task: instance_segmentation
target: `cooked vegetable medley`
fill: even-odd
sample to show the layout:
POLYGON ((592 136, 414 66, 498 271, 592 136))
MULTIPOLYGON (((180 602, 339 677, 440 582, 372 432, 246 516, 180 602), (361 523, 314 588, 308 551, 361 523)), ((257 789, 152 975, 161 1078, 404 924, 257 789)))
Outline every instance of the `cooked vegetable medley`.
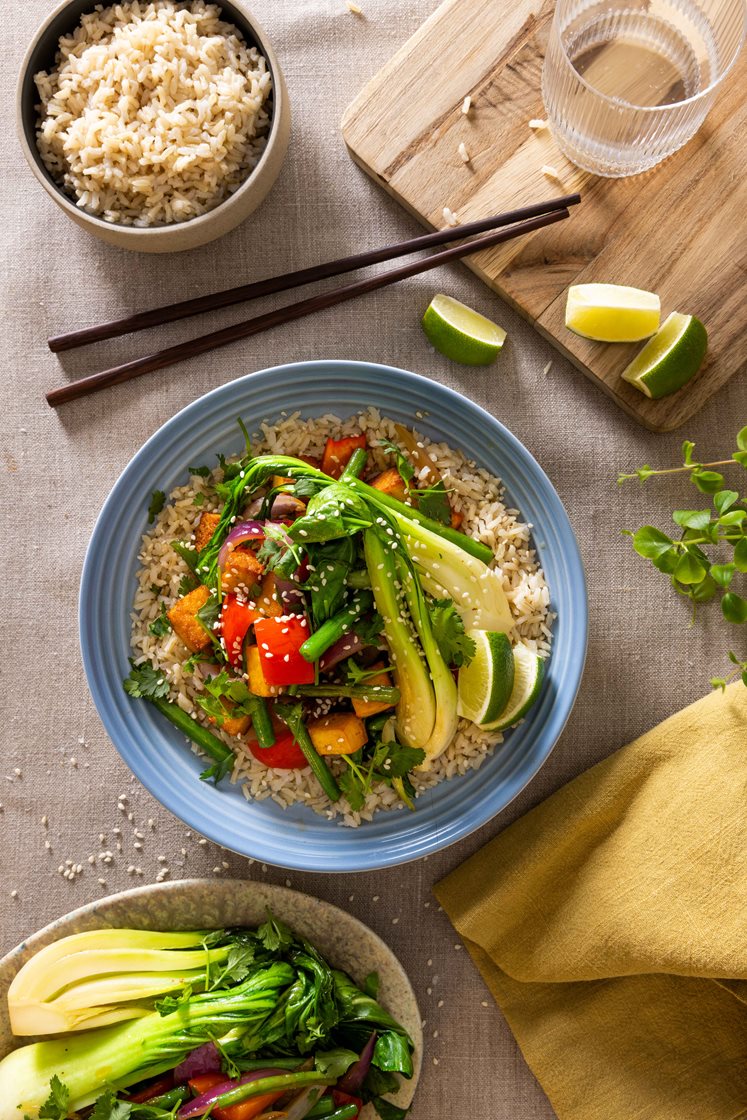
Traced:
POLYGON ((360 989, 347 974, 331 967, 318 951, 270 913, 260 928, 171 933, 105 929, 68 936, 38 952, 20 970, 7 993, 11 1025, 16 1036, 55 1036, 19 1047, 0 1062, 0 1119, 63 1120, 75 1112, 85 1120, 189 1120, 210 1115, 218 1120, 313 1120, 355 1120, 367 1100, 388 1120, 404 1117, 406 1112, 382 1097, 396 1091, 400 1076, 411 1078, 413 1044, 407 1033, 377 1001, 378 977, 370 973, 360 989))
MULTIPOLYGON (((492 549, 460 531, 461 516, 452 510, 448 488, 420 441, 408 429, 396 425, 398 443, 382 440, 374 450, 363 434, 327 439, 321 458, 253 453, 247 437, 246 453, 235 463, 221 459, 222 476, 213 486, 215 500, 201 514, 192 539, 172 543, 189 568, 176 603, 166 600, 150 629, 156 637, 173 631, 184 648, 182 669, 198 684, 196 719, 179 704, 165 673, 142 656, 134 660, 125 687, 131 697, 149 700, 213 761, 201 776, 216 781, 233 770, 236 751, 246 750, 273 770, 309 768, 329 802, 345 799, 352 810, 360 809, 373 787, 390 786, 405 805, 414 808, 413 770, 428 771, 455 738, 459 716, 468 714, 459 701, 457 673, 468 666, 476 650, 472 631, 511 633, 515 624, 492 549), (208 725, 238 739, 234 751, 208 725), (391 464, 380 470, 382 450, 391 464)), ((150 507, 154 517, 164 504, 155 494, 150 507)), ((211 469, 196 468, 205 478, 211 469)))

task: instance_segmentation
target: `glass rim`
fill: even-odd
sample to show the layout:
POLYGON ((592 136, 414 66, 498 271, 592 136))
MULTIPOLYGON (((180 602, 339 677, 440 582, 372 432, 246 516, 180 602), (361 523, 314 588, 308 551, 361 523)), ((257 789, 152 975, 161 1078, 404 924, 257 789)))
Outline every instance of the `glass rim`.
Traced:
POLYGON ((564 61, 570 68, 578 82, 595 96, 613 106, 633 110, 637 112, 660 113, 670 112, 695 103, 704 98, 718 88, 736 64, 747 39, 747 2, 741 0, 740 6, 742 21, 741 35, 731 59, 725 69, 704 89, 688 98, 662 106, 643 106, 618 98, 613 97, 600 91, 583 77, 576 68, 568 55, 560 30, 557 7, 554 12, 551 30, 551 34, 557 34, 560 48, 564 61))

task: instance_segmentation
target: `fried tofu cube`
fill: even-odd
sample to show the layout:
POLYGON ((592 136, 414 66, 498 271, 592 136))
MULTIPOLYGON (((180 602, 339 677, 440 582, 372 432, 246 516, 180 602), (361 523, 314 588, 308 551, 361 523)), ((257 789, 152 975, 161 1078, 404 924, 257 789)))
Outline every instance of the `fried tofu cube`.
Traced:
POLYGON ((200 585, 176 602, 166 613, 174 631, 191 652, 197 652, 207 649, 211 644, 211 638, 197 617, 197 613, 206 603, 210 595, 210 591, 206 585, 200 585))
POLYGON ((216 513, 206 511, 202 513, 194 534, 194 547, 199 554, 207 545, 211 539, 220 521, 220 515, 216 513))
POLYGON ((261 593, 256 601, 256 608, 268 617, 280 617, 283 613, 283 608, 279 600, 276 589, 276 582, 274 573, 268 572, 263 578, 261 584, 261 593))
MULTIPOLYGON (((393 707, 392 703, 383 702, 372 699, 355 698, 351 701, 355 712, 359 718, 364 719, 377 714, 393 707)), ((380 673, 367 679, 364 684, 371 686, 391 686, 391 680, 389 674, 383 670, 383 665, 379 663, 371 666, 371 670, 382 669, 380 673)))
POLYGON ((403 502, 407 499, 407 492, 405 484, 399 472, 396 468, 389 468, 370 481, 370 485, 374 488, 403 502))
POLYGON ((309 735, 316 750, 320 755, 327 756, 353 754, 367 742, 367 733, 363 721, 351 712, 345 712, 327 715, 308 722, 307 727, 309 735))
POLYGON ((257 696, 266 697, 278 696, 282 691, 280 687, 269 684, 265 677, 262 666, 258 647, 253 645, 246 648, 245 665, 250 691, 257 696))
POLYGON ((252 589, 259 583, 263 572, 263 566, 254 553, 246 549, 236 548, 230 554, 225 564, 221 578, 221 587, 224 592, 234 591, 240 587, 251 593, 252 589))

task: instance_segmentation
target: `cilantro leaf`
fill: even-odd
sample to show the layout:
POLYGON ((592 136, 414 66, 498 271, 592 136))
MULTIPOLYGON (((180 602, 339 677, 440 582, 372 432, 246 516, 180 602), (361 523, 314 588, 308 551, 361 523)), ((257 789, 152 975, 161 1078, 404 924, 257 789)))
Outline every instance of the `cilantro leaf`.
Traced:
POLYGON ((131 1102, 117 1099, 113 1090, 107 1090, 98 1098, 88 1120, 126 1120, 132 1111, 133 1106, 131 1102))
POLYGON ((212 473, 212 469, 205 465, 196 467, 192 466, 188 467, 189 474, 197 477, 208 478, 212 473))
POLYGON ((475 643, 465 632, 464 622, 451 599, 446 598, 432 601, 429 611, 434 638, 446 663, 458 668, 470 663, 475 654, 476 648, 475 643))
POLYGON ((204 504, 205 496, 203 492, 198 492, 195 496, 193 500, 193 505, 196 507, 200 507, 204 504))
POLYGON ((183 575, 180 581, 179 588, 179 595, 183 597, 200 585, 199 582, 195 576, 191 572, 183 575))
POLYGON ((256 956, 256 949, 253 943, 246 941, 239 944, 231 945, 228 956, 225 962, 220 968, 215 978, 210 984, 210 989, 229 987, 242 981, 248 976, 256 956))
POLYGON ((366 645, 378 645, 383 631, 383 620, 380 614, 375 610, 368 618, 360 618, 353 623, 352 630, 360 639, 366 645))
POLYGON ((385 778, 401 778, 425 760, 425 753, 422 749, 410 747, 395 741, 379 745, 376 756, 376 768, 385 778))
POLYGON ((446 525, 451 524, 451 507, 443 480, 439 480, 436 484, 426 489, 417 492, 417 499, 418 509, 427 517, 446 525))
POLYGON ((167 697, 169 690, 169 683, 161 670, 155 668, 149 661, 137 666, 130 658, 131 672, 123 683, 125 691, 134 698, 157 699, 167 697))
POLYGON ((337 782, 352 811, 358 811, 364 806, 368 790, 368 786, 363 779, 358 768, 349 767, 337 776, 337 782))
POLYGON ((148 509, 148 524, 153 523, 158 514, 163 510, 166 499, 166 495, 164 491, 156 490, 152 493, 148 509))
POLYGON ((196 613, 196 619, 215 643, 217 641, 214 626, 220 616, 221 606, 220 602, 216 593, 212 592, 206 602, 196 613))
POLYGON ((293 933, 287 925, 273 916, 269 909, 266 909, 267 921, 257 928, 257 938, 269 952, 283 952, 291 946, 294 940, 293 933))
POLYGON ((198 554, 195 548, 180 541, 172 541, 172 548, 185 562, 192 572, 196 571, 198 559, 198 554))
POLYGON ((209 767, 199 774, 200 781, 212 781, 217 785, 221 779, 232 773, 234 762, 234 756, 230 754, 215 762, 209 767))
POLYGON ((410 461, 400 448, 390 441, 385 439, 379 441, 381 446, 387 451, 395 456, 397 469, 400 476, 408 489, 416 471, 410 461))
POLYGON ((163 1017, 173 1013, 186 1004, 192 998, 193 992, 191 985, 188 985, 180 991, 174 994, 168 994, 155 1003, 155 1010, 163 1017))
POLYGON ((50 1092, 49 1096, 39 1109, 40 1120, 63 1120, 68 1116, 70 1095, 68 1087, 62 1082, 58 1076, 54 1075, 50 1082, 50 1092))
POLYGON ((172 627, 167 614, 166 609, 164 604, 162 604, 160 613, 154 621, 149 624, 149 631, 153 636, 162 637, 169 633, 172 627))

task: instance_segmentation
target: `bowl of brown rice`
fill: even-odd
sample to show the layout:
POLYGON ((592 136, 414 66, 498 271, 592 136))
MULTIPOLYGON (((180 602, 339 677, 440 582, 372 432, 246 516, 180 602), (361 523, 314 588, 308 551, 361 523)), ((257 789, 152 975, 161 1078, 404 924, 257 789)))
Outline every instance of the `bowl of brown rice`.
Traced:
POLYGON ((260 204, 277 178, 288 144, 291 126, 288 95, 275 52, 257 21, 239 0, 128 0, 107 6, 86 0, 68 0, 57 7, 37 32, 22 63, 17 96, 17 123, 21 146, 34 175, 57 204, 74 221, 103 240, 123 248, 147 252, 169 252, 194 248, 228 233, 260 204))

